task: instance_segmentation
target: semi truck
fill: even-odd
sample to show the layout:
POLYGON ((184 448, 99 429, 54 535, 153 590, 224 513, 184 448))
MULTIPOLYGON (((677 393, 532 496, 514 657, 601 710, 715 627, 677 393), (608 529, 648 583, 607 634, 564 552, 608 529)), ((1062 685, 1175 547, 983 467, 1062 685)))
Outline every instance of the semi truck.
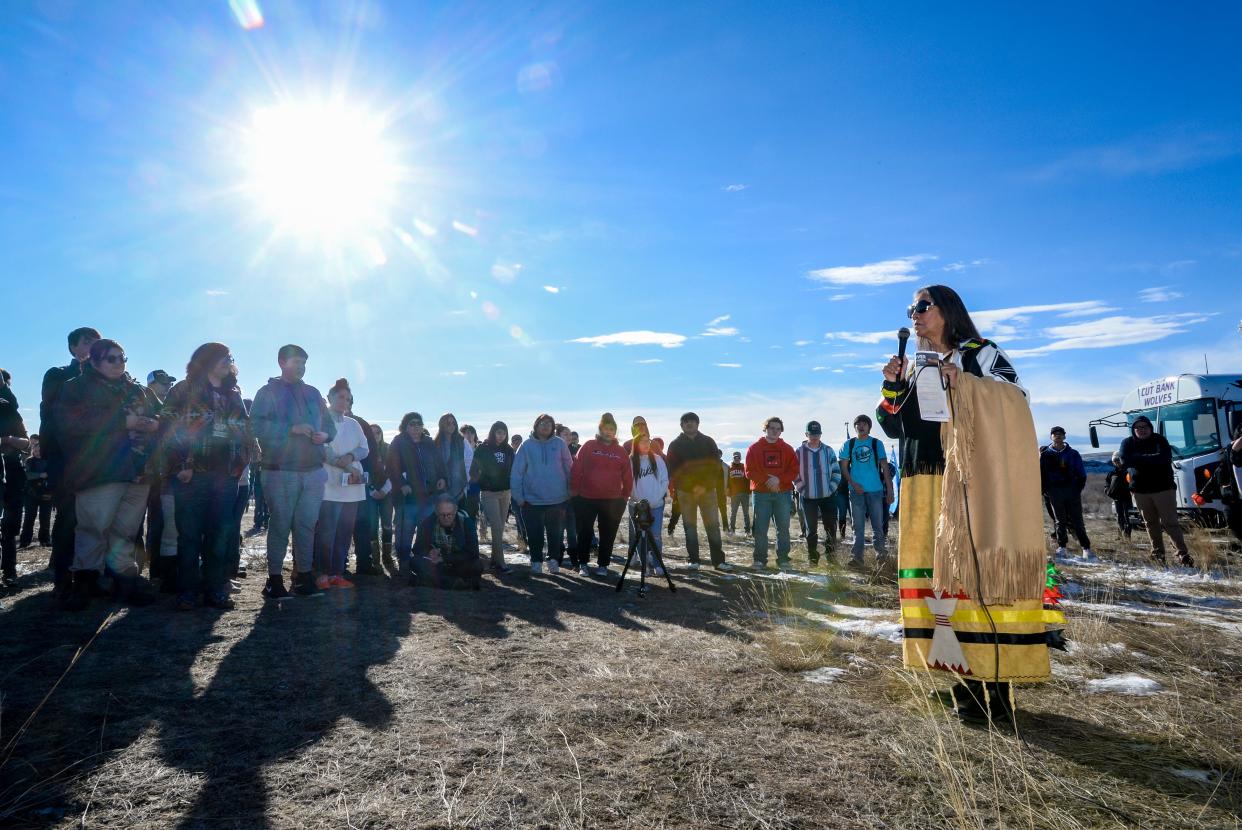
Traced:
POLYGON ((1238 483, 1242 470, 1229 462, 1230 439, 1242 424, 1242 375, 1182 374, 1156 379, 1143 384, 1126 395, 1120 411, 1088 422, 1092 447, 1100 448, 1099 429, 1106 428, 1125 431, 1118 438, 1129 436, 1129 426, 1143 414, 1170 443, 1179 514, 1208 527, 1229 527, 1242 540, 1242 511, 1238 483))

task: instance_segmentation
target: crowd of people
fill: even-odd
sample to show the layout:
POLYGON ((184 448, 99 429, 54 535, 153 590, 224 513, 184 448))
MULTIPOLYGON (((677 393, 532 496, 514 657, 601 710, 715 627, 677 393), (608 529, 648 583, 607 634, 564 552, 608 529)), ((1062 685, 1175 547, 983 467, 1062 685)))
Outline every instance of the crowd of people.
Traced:
MULTIPOLYGON (((769 567, 769 528, 775 525, 775 565, 791 568, 791 520, 799 518, 810 564, 832 562, 851 513, 855 536, 846 565, 862 567, 869 526, 877 569, 888 569, 899 585, 906 665, 956 674, 949 699, 965 717, 1010 714, 1010 682, 1036 682, 1050 676, 1047 648, 1061 646, 1063 624, 1039 506, 1041 495, 1062 555, 1072 533, 1089 558, 1090 544, 1082 517, 1083 462, 1058 426, 1037 455, 1028 397, 1003 349, 981 337, 960 297, 948 286, 927 286, 907 310, 920 346, 916 365, 897 355, 886 365, 875 422, 887 437, 901 441, 899 465, 890 460, 868 414, 859 414, 839 451, 825 442, 819 421, 807 422, 798 447, 785 442, 782 418, 765 419, 760 437, 728 463, 693 411, 680 416, 680 433, 666 445, 639 416, 623 442, 614 415, 605 412, 589 440, 541 413, 525 437, 498 419, 483 437, 448 412, 438 418, 434 436, 419 411, 405 413, 393 438, 357 414, 349 381, 339 378, 324 395, 304 380, 309 355, 293 343, 277 350, 279 373, 247 400, 239 387, 234 357, 224 343, 205 343, 192 353, 181 381, 159 369, 137 382, 122 344, 86 327, 68 334, 71 362, 44 375, 38 434, 28 434, 5 372, 0 387, 0 455, 5 473, 2 577, 11 588, 16 578, 16 549, 35 540, 50 545, 56 597, 65 610, 79 610, 105 594, 137 606, 153 602, 156 589, 174 595, 177 608, 231 608, 241 574, 242 517, 254 500, 252 535, 266 534, 267 578, 261 592, 269 601, 353 588, 357 577, 389 576, 412 585, 479 589, 485 572, 509 573, 505 532, 512 518, 533 573, 607 577, 622 521, 628 522, 630 563, 659 574, 666 508, 668 535, 682 521, 689 570, 702 567, 699 527, 705 530, 710 566, 728 571, 721 533, 737 534, 739 510, 752 547, 752 568, 769 567), (888 520, 901 486, 899 562, 888 557, 888 520), (652 539, 654 556, 636 563, 634 539, 652 539), (292 547, 292 582, 282 575, 292 547)), ((1168 443, 1140 416, 1115 457, 1106 485, 1123 532, 1129 534, 1129 505, 1138 503, 1157 558, 1164 560, 1162 531, 1172 539, 1183 565, 1191 562, 1176 520, 1168 443)))
MULTIPOLYGON (((623 443, 613 414, 603 413, 594 436, 580 444, 578 434, 545 413, 536 418, 526 439, 496 420, 481 442, 475 428, 446 412, 431 433, 419 412, 405 413, 392 440, 356 412, 348 379, 338 379, 324 394, 304 381, 308 355, 299 345, 283 345, 276 354, 279 371, 250 399, 242 396, 233 355, 224 343, 205 343, 191 354, 183 380, 157 368, 141 383, 128 372, 129 358, 122 344, 87 326, 69 333, 70 363, 49 369, 43 380, 39 433, 28 434, 8 382, 0 399, 0 446, 5 472, 3 578, 11 588, 16 582, 16 550, 34 542, 50 546, 56 596, 64 609, 79 610, 108 593, 132 605, 150 604, 158 591, 173 594, 176 607, 230 609, 242 574, 242 519, 254 499, 252 535, 266 534, 267 577, 262 596, 274 600, 352 588, 356 577, 394 575, 412 584, 477 588, 486 570, 507 574, 505 529, 512 518, 534 573, 558 573, 567 565, 581 576, 607 577, 623 519, 632 541, 638 536, 634 513, 643 504, 659 530, 671 503, 668 534, 682 521, 690 570, 701 568, 699 526, 706 532, 710 564, 727 571, 721 529, 734 535, 740 507, 756 568, 768 567, 769 527, 775 525, 776 567, 790 569, 791 518, 798 516, 812 566, 832 559, 849 512, 855 516, 855 544, 848 564, 862 567, 868 518, 879 567, 887 565, 887 512, 895 497, 894 471, 864 414, 838 455, 811 420, 797 449, 783 440, 784 424, 777 416, 764 421, 762 436, 730 465, 692 411, 680 418, 681 433, 666 445, 639 415, 623 443), (289 585, 282 574, 290 551, 293 568, 289 585)), ((662 572, 658 530, 654 554, 641 566, 662 572)))

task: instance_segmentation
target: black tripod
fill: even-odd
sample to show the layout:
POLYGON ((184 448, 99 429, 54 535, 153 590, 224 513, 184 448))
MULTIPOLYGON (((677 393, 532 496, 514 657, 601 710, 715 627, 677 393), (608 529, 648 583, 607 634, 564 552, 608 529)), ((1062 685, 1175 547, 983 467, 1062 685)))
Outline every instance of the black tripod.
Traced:
POLYGON ((622 590, 629 569, 637 553, 640 571, 640 581, 637 594, 641 597, 646 595, 646 567, 649 556, 664 573, 670 591, 675 592, 676 588, 664 563, 659 548, 652 531, 653 523, 651 515, 649 511, 639 511, 634 520, 634 526, 637 531, 631 538, 625 564, 616 588, 617 593, 622 590))

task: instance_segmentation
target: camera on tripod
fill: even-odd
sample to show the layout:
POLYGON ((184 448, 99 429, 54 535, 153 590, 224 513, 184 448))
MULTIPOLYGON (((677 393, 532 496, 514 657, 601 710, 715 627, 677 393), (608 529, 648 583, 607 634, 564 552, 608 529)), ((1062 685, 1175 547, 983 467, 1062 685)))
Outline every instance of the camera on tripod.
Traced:
POLYGON ((654 524, 654 515, 650 503, 644 499, 637 503, 634 508, 632 513, 632 517, 635 524, 640 531, 645 531, 651 529, 654 524))

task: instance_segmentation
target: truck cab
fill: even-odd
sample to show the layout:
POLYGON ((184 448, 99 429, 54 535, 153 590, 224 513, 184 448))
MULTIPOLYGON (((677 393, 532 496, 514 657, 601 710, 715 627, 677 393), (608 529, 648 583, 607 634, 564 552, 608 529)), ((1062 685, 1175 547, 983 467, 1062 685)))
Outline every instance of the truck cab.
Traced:
POLYGON ((1230 438, 1242 423, 1242 375, 1209 375, 1184 374, 1157 379, 1144 384, 1125 396, 1122 410, 1088 423, 1092 446, 1099 448, 1099 427, 1125 431, 1117 439, 1128 437, 1130 424, 1144 414, 1170 443, 1179 512, 1207 526, 1220 527, 1231 524, 1237 533, 1237 519, 1230 523, 1231 514, 1242 512, 1237 483, 1242 470, 1227 463, 1230 438))

